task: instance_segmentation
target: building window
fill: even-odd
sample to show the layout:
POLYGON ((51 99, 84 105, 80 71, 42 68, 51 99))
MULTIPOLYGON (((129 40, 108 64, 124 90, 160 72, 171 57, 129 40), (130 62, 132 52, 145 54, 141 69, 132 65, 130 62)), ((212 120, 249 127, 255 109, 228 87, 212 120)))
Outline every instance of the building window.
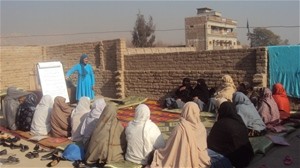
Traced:
POLYGON ((194 28, 194 25, 190 25, 190 28, 194 28))
POLYGON ((213 44, 211 43, 213 42, 209 41, 209 45, 213 44))

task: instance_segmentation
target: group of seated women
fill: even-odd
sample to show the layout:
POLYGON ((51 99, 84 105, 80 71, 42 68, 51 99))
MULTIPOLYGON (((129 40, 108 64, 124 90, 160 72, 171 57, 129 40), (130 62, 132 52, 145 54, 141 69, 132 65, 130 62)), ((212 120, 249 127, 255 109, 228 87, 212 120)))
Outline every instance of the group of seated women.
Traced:
POLYGON ((25 129, 35 135, 49 135, 55 137, 65 137, 70 139, 75 142, 82 142, 84 147, 84 162, 88 165, 102 165, 126 160, 140 165, 154 167, 246 167, 250 162, 254 155, 253 150, 248 138, 250 136, 258 136, 262 135, 266 132, 266 128, 271 128, 280 123, 280 121, 288 118, 290 114, 289 104, 285 100, 287 97, 282 85, 278 84, 274 85, 273 93, 267 88, 262 89, 262 95, 256 108, 249 98, 240 90, 236 90, 231 77, 228 75, 223 77, 224 81, 223 89, 217 91, 214 98, 216 103, 217 113, 216 121, 208 135, 205 128, 200 119, 200 113, 201 109, 198 103, 189 99, 182 105, 181 116, 178 124, 172 131, 165 143, 165 141, 158 126, 150 120, 150 110, 148 106, 144 104, 138 105, 135 109, 135 115, 133 120, 129 122, 127 127, 123 127, 117 117, 117 108, 115 104, 105 102, 104 98, 99 98, 95 99, 90 108, 91 100, 87 97, 81 97, 75 108, 69 105, 64 97, 58 96, 53 99, 50 95, 44 95, 38 103, 34 102, 35 98, 14 88, 10 88, 4 102, 4 112, 10 129, 18 129, 19 121, 13 120, 11 115, 20 116, 20 113, 25 113, 23 109, 34 111, 25 117, 31 117, 29 128, 25 129))

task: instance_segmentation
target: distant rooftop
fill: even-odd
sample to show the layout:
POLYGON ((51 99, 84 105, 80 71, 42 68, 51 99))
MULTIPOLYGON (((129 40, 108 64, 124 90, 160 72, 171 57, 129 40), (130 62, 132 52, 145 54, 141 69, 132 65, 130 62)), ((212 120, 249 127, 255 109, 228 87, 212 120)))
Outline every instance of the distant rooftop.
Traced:
POLYGON ((197 8, 197 15, 200 16, 216 16, 220 17, 223 15, 219 12, 217 12, 213 10, 210 8, 205 7, 203 8, 197 8))

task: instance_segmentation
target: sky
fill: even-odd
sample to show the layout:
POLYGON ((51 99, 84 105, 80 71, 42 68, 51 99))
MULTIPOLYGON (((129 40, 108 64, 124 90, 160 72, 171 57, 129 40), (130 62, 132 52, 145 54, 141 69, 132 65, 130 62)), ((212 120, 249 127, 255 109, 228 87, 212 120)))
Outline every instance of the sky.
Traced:
POLYGON ((147 21, 151 15, 156 28, 155 34, 156 36, 156 42, 169 45, 185 45, 185 40, 184 19, 187 17, 192 17, 197 15, 197 8, 207 7, 221 13, 223 17, 237 21, 237 29, 238 39, 242 45, 250 45, 246 35, 247 31, 246 25, 248 20, 251 32, 256 27, 266 27, 279 36, 283 40, 288 39, 290 44, 299 44, 300 39, 299 30, 300 10, 299 0, 278 0, 266 1, 256 0, 248 1, 244 0, 234 1, 223 0, 197 1, 128 1, 57 1, 42 0, 36 1, 16 1, 12 0, 6 1, 1 0, 1 45, 52 45, 109 40, 121 38, 131 42, 131 32, 135 24, 138 12, 144 15, 147 21))

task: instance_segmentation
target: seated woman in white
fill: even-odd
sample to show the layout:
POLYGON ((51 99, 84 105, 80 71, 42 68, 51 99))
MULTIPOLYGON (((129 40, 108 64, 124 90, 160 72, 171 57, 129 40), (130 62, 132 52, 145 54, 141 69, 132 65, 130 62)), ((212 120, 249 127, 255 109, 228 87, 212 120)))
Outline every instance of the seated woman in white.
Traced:
POLYGON ((135 112, 135 117, 133 121, 129 122, 128 126, 125 131, 127 143, 127 148, 125 158, 126 160, 139 164, 146 165, 148 164, 149 154, 156 149, 164 147, 165 143, 162 135, 157 125, 150 120, 150 110, 148 106, 144 104, 141 104, 136 107, 135 112))
POLYGON ((35 135, 48 135, 51 129, 50 118, 53 106, 53 98, 49 95, 44 95, 41 99, 35 110, 35 112, 32 120, 31 127, 30 131, 35 135))

